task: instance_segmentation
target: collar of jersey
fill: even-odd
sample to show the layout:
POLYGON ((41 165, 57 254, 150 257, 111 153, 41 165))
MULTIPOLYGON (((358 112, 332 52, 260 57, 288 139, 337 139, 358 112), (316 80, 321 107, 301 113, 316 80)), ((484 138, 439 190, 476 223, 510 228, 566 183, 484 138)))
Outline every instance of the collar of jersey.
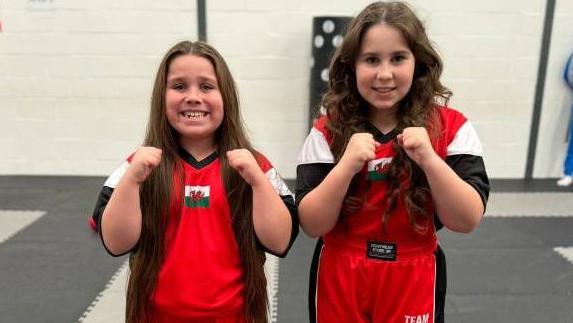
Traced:
POLYGON ((179 148, 179 156, 186 162, 196 169, 200 169, 205 167, 212 163, 218 157, 218 153, 219 152, 215 151, 211 154, 200 161, 197 160, 183 148, 179 148))
POLYGON ((366 125, 366 130, 373 135, 375 140, 380 143, 384 144, 391 141, 392 140, 396 137, 398 133, 396 129, 397 128, 395 128, 386 134, 384 134, 376 127, 371 123, 369 121, 366 125))

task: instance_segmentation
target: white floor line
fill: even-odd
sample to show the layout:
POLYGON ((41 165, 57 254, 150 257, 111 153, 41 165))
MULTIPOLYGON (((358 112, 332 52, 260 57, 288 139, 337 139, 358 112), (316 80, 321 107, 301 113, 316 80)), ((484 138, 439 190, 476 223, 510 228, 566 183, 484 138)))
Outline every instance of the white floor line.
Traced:
POLYGON ((102 323, 125 322, 125 305, 126 291, 128 272, 128 260, 126 260, 112 277, 105 287, 86 310, 77 322, 80 323, 102 323))
MULTIPOLYGON (((128 273, 128 261, 126 260, 112 277, 104 289, 93 301, 80 318, 77 323, 100 323, 121 322, 125 322, 125 297, 128 273)), ((267 278, 267 291, 269 299, 269 322, 277 322, 277 301, 279 273, 278 258, 267 253, 267 260, 265 264, 265 274, 267 278)))
POLYGON ((573 217, 573 193, 565 192, 561 192, 543 193, 539 192, 537 193, 491 193, 488 203, 486 212, 486 216, 499 217, 573 217))
POLYGON ((556 252, 562 256, 567 260, 573 264, 573 247, 555 247, 554 250, 556 252))
POLYGON ((0 243, 2 243, 9 239, 20 231, 34 222, 43 216, 47 212, 35 210, 22 211, 16 210, 0 210, 0 243))
POLYGON ((277 312, 278 296, 279 274, 279 258, 270 254, 266 254, 265 270, 265 274, 267 278, 267 291, 269 308, 268 319, 269 322, 277 322, 278 313, 277 312))

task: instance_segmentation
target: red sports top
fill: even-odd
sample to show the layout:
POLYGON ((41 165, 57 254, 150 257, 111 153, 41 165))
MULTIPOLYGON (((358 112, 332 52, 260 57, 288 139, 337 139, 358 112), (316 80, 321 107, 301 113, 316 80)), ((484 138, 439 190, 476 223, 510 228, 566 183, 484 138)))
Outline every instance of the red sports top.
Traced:
MULTIPOLYGON (((359 243, 364 240, 387 241, 398 243, 399 248, 414 249, 423 248, 433 253, 437 242, 433 220, 433 216, 429 216, 426 223, 417 223, 422 227, 428 228, 424 231, 417 231, 411 226, 403 198, 399 198, 397 208, 390 218, 385 233, 382 227, 382 217, 386 209, 387 185, 386 179, 389 165, 395 153, 391 143, 397 134, 392 132, 386 135, 379 133, 376 139, 381 143, 376 149, 376 155, 375 159, 366 164, 360 172, 359 190, 356 195, 364 198, 364 202, 357 212, 340 219, 335 227, 323 237, 325 245, 344 242, 348 243, 355 239, 359 243)), ((450 156, 463 154, 477 156, 481 159, 481 145, 473 128, 462 114, 452 109, 442 107, 438 109, 442 128, 441 136, 432 143, 437 154, 444 159, 450 156)), ((308 170, 316 169, 321 165, 333 165, 334 159, 330 149, 331 139, 326 128, 327 117, 323 116, 317 120, 307 139, 299 157, 299 175, 312 174, 308 170)), ((298 195, 302 191, 302 196, 320 182, 322 178, 318 177, 311 181, 307 189, 297 190, 297 201, 301 199, 298 195)), ((430 200, 427 209, 429 214, 433 215, 434 211, 430 200)))
MULTIPOLYGON (((221 317, 244 311, 243 282, 242 278, 243 270, 240 260, 238 247, 232 227, 230 208, 221 175, 221 162, 215 153, 199 162, 183 150, 179 161, 183 168, 183 187, 174 186, 172 193, 171 209, 166 237, 166 250, 165 259, 160 270, 155 292, 152 301, 157 311, 179 317, 190 318, 221 317)), ((259 154, 256 159, 260 167, 291 212, 293 223, 290 246, 296 236, 298 226, 292 194, 271 164, 265 157, 259 154)), ((129 158, 110 176, 104 185, 104 190, 110 195, 129 164, 129 158)), ((174 174, 174 183, 178 182, 180 174, 174 174)))

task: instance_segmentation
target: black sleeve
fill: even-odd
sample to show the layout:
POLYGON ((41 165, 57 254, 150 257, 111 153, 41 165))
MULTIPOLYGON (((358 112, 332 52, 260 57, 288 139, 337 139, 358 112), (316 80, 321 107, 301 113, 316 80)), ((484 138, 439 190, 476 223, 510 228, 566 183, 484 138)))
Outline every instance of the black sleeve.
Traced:
POLYGON ((333 168, 335 164, 329 163, 313 163, 311 164, 304 164, 298 165, 297 170, 296 191, 295 189, 296 202, 296 206, 298 206, 303 198, 307 194, 319 185, 333 168))
POLYGON ((477 191, 481 198, 485 210, 489 196, 490 186, 484 163, 482 157, 473 155, 462 154, 458 155, 454 155, 446 157, 446 162, 460 178, 472 186, 477 191))
POLYGON ((105 244, 103 238, 103 234, 101 230, 101 221, 103 213, 111 197, 114 190, 113 188, 107 186, 103 186, 100 192, 95 205, 92 217, 97 225, 97 229, 102 243, 107 253, 114 257, 119 257, 134 251, 137 247, 137 245, 132 249, 124 253, 120 254, 115 254, 110 251, 105 244))
POLYGON ((298 212, 292 195, 280 195, 283 202, 286 206, 289 212, 291 219, 291 233, 288 245, 284 252, 279 254, 272 251, 268 249, 260 242, 256 236, 258 247, 265 252, 281 258, 285 257, 291 248, 299 232, 299 227, 298 212))
POLYGON ((110 199, 113 192, 113 188, 108 187, 104 185, 99 194, 93 211, 91 215, 93 219, 97 226, 97 231, 99 232, 101 227, 100 225, 102 215, 105 208, 110 199))
MULTIPOLYGON (((489 195, 490 187, 489 181, 483 160, 481 156, 478 156, 466 154, 450 155, 446 157, 446 162, 460 178, 472 186, 477 191, 481 198, 484 208, 484 213, 486 207, 489 195)), ((441 229, 443 226, 438 216, 434 216, 434 220, 437 230, 441 229)))

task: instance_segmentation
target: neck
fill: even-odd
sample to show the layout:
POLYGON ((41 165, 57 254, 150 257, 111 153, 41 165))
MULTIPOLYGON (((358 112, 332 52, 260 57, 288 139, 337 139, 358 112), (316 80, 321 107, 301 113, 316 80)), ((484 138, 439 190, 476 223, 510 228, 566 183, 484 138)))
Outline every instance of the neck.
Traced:
POLYGON ((384 110, 372 109, 372 111, 369 119, 372 124, 379 130, 384 134, 386 134, 393 130, 397 126, 398 122, 396 115, 396 109, 393 108, 388 110, 384 110))
POLYGON ((182 138, 180 142, 182 148, 186 150, 190 154, 198 161, 200 161, 209 156, 218 148, 214 141, 214 138, 196 139, 186 139, 182 138))

